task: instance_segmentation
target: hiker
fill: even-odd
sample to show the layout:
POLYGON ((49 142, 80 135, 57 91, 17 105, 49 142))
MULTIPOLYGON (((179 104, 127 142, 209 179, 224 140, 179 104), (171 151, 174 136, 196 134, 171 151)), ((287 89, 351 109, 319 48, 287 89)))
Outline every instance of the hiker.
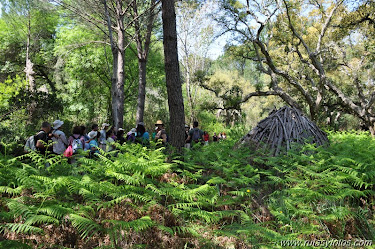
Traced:
POLYGON ((213 137, 213 142, 217 142, 218 141, 218 137, 215 131, 213 137))
POLYGON ((225 132, 223 132, 221 138, 222 136, 222 138, 224 141, 227 137, 225 132))
POLYGON ((187 139, 184 141, 186 142, 190 140, 191 141, 195 143, 193 144, 202 143, 203 139, 203 131, 198 128, 198 124, 199 125, 197 121, 194 121, 193 126, 193 130, 192 128, 189 132, 189 135, 187 139))
POLYGON ((139 122, 137 125, 136 130, 136 142, 143 144, 148 144, 149 142, 149 133, 146 131, 145 126, 143 122, 139 122))
POLYGON ((98 124, 93 124, 91 128, 92 128, 92 131, 98 131, 99 127, 98 129, 98 124))
POLYGON ((96 131, 92 130, 94 131, 89 132, 88 135, 90 139, 89 140, 89 144, 90 156, 92 156, 96 154, 100 153, 98 149, 99 147, 99 142, 98 142, 100 138, 101 134, 100 132, 96 131))
POLYGON ((209 141, 209 135, 206 130, 205 132, 204 130, 203 136, 204 144, 207 145, 208 145, 209 141))
POLYGON ((161 120, 157 120, 156 124, 155 122, 156 130, 155 141, 161 141, 164 146, 167 142, 167 134, 164 128, 164 125, 162 121, 161 120))
POLYGON ((83 148, 84 150, 85 151, 89 150, 89 146, 88 142, 90 138, 88 136, 86 133, 86 127, 82 125, 80 128, 81 128, 80 130, 80 134, 84 139, 84 144, 83 142, 84 148, 83 148))
POLYGON ((53 123, 53 128, 52 135, 53 133, 52 140, 54 142, 53 147, 53 152, 56 154, 60 155, 64 153, 68 145, 68 141, 65 134, 61 129, 64 122, 60 120, 55 120, 53 123))
POLYGON ((51 152, 53 147, 49 146, 48 149, 46 144, 48 144, 51 140, 52 134, 50 133, 51 131, 51 125, 47 122, 43 122, 41 128, 41 129, 38 134, 34 137, 35 142, 35 146, 37 150, 38 151, 42 154, 45 154, 47 150, 51 152))
POLYGON ((117 142, 121 144, 121 145, 125 143, 126 141, 126 139, 124 137, 124 130, 123 128, 119 128, 117 134, 117 142))
POLYGON ((110 126, 110 124, 104 123, 103 123, 101 128, 103 128, 100 131, 100 139, 98 140, 99 142, 99 146, 102 150, 106 151, 106 142, 107 136, 106 138, 106 133, 108 130, 110 126))
POLYGON ((81 150, 84 150, 85 148, 86 140, 84 136, 82 134, 82 126, 75 126, 73 129, 72 134, 69 138, 68 141, 69 147, 71 144, 73 151, 73 153, 78 153, 80 149, 81 150))
POLYGON ((115 137, 114 131, 113 129, 109 129, 106 134, 107 139, 106 144, 106 151, 109 152, 114 150, 115 148, 114 144, 116 140, 116 135, 115 137))
POLYGON ((137 131, 136 133, 136 128, 132 128, 127 134, 126 139, 126 141, 130 143, 134 143, 135 141, 136 135, 137 131))
POLYGON ((192 148, 191 147, 191 140, 188 140, 188 139, 190 128, 188 125, 185 125, 185 145, 184 147, 188 149, 192 148))

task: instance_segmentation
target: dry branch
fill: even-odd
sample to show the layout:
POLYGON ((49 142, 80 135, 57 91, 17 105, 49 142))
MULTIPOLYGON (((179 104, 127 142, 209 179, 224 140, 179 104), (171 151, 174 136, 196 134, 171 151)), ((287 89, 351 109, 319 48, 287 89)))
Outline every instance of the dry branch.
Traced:
POLYGON ((307 142, 314 144, 317 146, 323 145, 328 143, 328 139, 326 133, 321 130, 300 111, 298 109, 285 106, 276 111, 272 111, 269 116, 258 123, 259 124, 240 140, 239 144, 255 144, 256 148, 266 148, 270 150, 273 155, 277 155, 282 151, 289 151, 292 147, 292 143, 296 143, 303 144, 307 142))

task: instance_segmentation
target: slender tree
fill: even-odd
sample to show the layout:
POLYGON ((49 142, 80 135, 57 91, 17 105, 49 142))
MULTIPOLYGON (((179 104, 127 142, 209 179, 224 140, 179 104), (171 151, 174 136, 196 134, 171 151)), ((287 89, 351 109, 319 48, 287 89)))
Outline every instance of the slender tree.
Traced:
POLYGON ((103 0, 108 29, 108 33, 111 45, 111 48, 113 56, 113 68, 111 93, 112 101, 112 113, 113 123, 116 128, 123 127, 124 103, 124 81, 125 77, 124 73, 125 57, 125 35, 124 18, 125 14, 123 10, 123 1, 117 0, 113 6, 114 6, 115 19, 116 23, 115 29, 117 32, 117 43, 115 43, 113 38, 111 18, 108 9, 106 0, 103 0))
POLYGON ((182 89, 180 77, 179 65, 177 47, 177 38, 176 21, 175 4, 175 0, 162 0, 162 9, 163 31, 163 37, 165 61, 166 84, 167 88, 169 110, 170 116, 170 131, 171 145, 180 150, 184 145, 185 134, 184 129, 185 120, 184 115, 184 107, 182 93, 182 89))
MULTIPOLYGON (((68 0, 53 0, 72 12, 89 26, 94 27, 105 35, 110 42, 113 60, 112 59, 111 92, 111 100, 113 125, 118 128, 123 127, 124 105, 125 96, 124 92, 125 74, 124 68, 126 64, 125 55, 125 51, 132 41, 131 34, 127 31, 134 21, 129 14, 133 1, 129 0, 80 0, 72 2, 68 0)), ((100 42, 105 43, 105 41, 92 41, 95 42, 100 42)))
POLYGON ((185 84, 188 107, 190 113, 189 122, 192 123, 196 119, 196 115, 195 111, 196 107, 196 98, 198 85, 194 84, 193 78, 195 73, 200 70, 202 71, 207 69, 207 54, 210 46, 214 39, 214 27, 210 19, 209 14, 214 8, 215 4, 214 1, 208 1, 203 3, 199 3, 195 1, 181 1, 177 3, 178 46, 181 69, 183 76, 183 83, 185 84))
POLYGON ((142 13, 140 13, 137 1, 133 1, 133 14, 135 33, 135 41, 137 46, 138 68, 138 95, 137 102, 136 119, 137 123, 139 122, 143 122, 144 112, 145 107, 146 89, 146 69, 150 47, 151 42, 151 38, 155 17, 157 13, 156 6, 156 0, 151 0, 150 6, 145 6, 146 10, 142 13))

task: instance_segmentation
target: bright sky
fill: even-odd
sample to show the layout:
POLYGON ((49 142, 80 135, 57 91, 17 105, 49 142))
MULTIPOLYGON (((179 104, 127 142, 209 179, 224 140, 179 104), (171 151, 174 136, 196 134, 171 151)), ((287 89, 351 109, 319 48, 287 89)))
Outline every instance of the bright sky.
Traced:
POLYGON ((209 47, 208 56, 210 58, 214 60, 218 58, 218 57, 224 53, 223 49, 226 44, 226 38, 227 37, 223 36, 215 40, 213 44, 209 47))

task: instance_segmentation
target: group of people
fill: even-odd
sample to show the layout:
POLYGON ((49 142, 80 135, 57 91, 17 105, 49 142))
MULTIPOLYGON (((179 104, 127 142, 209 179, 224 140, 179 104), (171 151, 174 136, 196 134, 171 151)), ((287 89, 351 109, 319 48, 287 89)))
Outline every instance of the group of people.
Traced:
MULTIPOLYGON (((74 126, 72 133, 68 138, 62 129, 64 122, 60 120, 55 120, 52 125, 47 122, 43 122, 40 130, 35 136, 31 136, 26 143, 25 148, 25 152, 32 150, 36 150, 43 154, 47 152, 60 155, 63 154, 68 157, 76 153, 80 150, 89 151, 93 155, 100 153, 100 149, 107 152, 115 150, 115 141, 121 144, 126 143, 140 143, 146 146, 150 141, 150 136, 145 127, 144 122, 139 122, 136 127, 125 134, 125 130, 121 128, 117 129, 113 128, 107 123, 103 123, 100 130, 97 124, 91 125, 91 129, 88 133, 85 126, 74 126), (53 142, 52 146, 47 145, 53 142)), ((190 148, 194 143, 205 144, 209 143, 210 138, 208 133, 199 129, 197 121, 194 121, 192 130, 188 125, 185 125, 185 147, 190 148)), ((164 127, 164 123, 159 119, 155 124, 155 129, 151 135, 151 139, 156 142, 161 142, 161 144, 166 145, 169 139, 164 127)), ((225 133, 220 133, 218 137, 215 132, 211 140, 216 142, 222 139, 226 139, 225 133)))
MULTIPOLYGON (((193 128, 192 129, 187 125, 185 125, 185 148, 186 148, 190 149, 193 144, 201 143, 200 144, 208 145, 210 140, 210 137, 207 131, 203 131, 198 128, 199 123, 196 120, 193 124, 193 128)), ((215 142, 219 142, 218 141, 226 139, 226 134, 223 132, 218 134, 220 135, 218 136, 215 131, 211 141, 215 142)))
MULTIPOLYGON (((133 143, 140 143, 144 145, 148 144, 150 140, 150 136, 145 127, 144 122, 139 122, 136 127, 125 134, 125 130, 121 128, 117 129, 113 128, 107 123, 103 123, 100 130, 98 124, 93 124, 91 127, 91 131, 87 132, 85 126, 75 126, 72 131, 72 134, 68 138, 62 129, 64 122, 60 120, 55 120, 52 125, 47 122, 42 122, 41 129, 35 136, 31 136, 27 141, 25 145, 25 152, 29 152, 31 150, 36 150, 43 154, 47 152, 56 154, 70 156, 80 150, 90 151, 90 154, 95 154, 100 152, 99 148, 104 151, 109 152, 115 150, 115 142, 122 144, 126 142, 133 143), (52 147, 47 145, 52 143, 52 147)), ((168 137, 162 121, 158 120, 155 124, 155 130, 151 138, 156 141, 160 141, 163 145, 167 143, 168 137)))

